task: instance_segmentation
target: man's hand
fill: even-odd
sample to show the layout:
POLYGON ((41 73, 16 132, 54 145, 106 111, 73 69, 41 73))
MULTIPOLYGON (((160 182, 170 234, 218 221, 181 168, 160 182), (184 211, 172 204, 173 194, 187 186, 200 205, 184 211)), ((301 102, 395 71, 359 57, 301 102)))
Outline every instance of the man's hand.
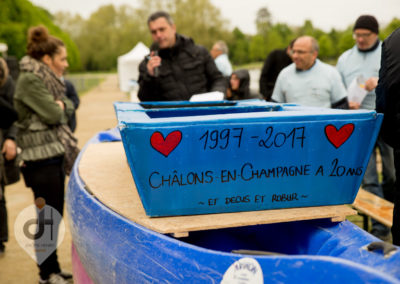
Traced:
POLYGON ((154 68, 159 67, 161 64, 161 57, 153 55, 156 53, 153 50, 150 54, 150 57, 147 63, 147 69, 148 73, 150 76, 154 76, 155 72, 154 73, 154 68))
POLYGON ((3 145, 2 149, 2 153, 5 157, 8 160, 12 160, 16 157, 17 151, 17 146, 14 140, 10 139, 6 139, 3 145))
POLYGON ((360 108, 360 104, 356 102, 349 101, 349 109, 358 109, 360 108))
POLYGON ((378 83, 378 77, 372 77, 367 80, 366 79, 365 86, 365 90, 369 91, 369 92, 373 90, 377 87, 378 83))

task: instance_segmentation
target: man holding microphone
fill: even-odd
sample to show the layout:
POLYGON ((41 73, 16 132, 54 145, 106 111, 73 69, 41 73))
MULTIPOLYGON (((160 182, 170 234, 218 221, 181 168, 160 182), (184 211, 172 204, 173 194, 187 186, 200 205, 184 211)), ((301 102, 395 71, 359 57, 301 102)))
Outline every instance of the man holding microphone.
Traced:
POLYGON ((166 101, 189 100, 192 95, 209 92, 218 91, 225 93, 226 89, 226 82, 223 76, 218 70, 213 59, 206 48, 195 44, 192 39, 176 33, 176 27, 172 19, 168 13, 161 11, 153 13, 149 18, 147 22, 153 41, 150 56, 146 57, 141 63, 139 67, 139 89, 138 96, 141 101, 166 101))

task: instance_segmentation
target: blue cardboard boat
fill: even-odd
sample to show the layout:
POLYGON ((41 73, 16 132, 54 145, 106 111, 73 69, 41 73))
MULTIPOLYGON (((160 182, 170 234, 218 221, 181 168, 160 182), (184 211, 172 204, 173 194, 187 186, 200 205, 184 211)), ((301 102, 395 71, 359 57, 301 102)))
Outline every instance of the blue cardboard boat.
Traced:
POLYGON ((124 147, 132 175, 146 212, 150 216, 167 216, 246 211, 327 205, 350 204, 354 201, 380 128, 382 116, 374 111, 363 110, 353 111, 306 107, 288 104, 275 104, 257 100, 234 102, 195 102, 114 103, 124 147))
MULTIPOLYGON (((391 247, 392 252, 385 255, 381 250, 370 251, 365 248, 370 244, 379 240, 348 221, 333 223, 328 220, 315 220, 190 232, 188 237, 177 239, 148 229, 115 212, 93 195, 91 189, 80 176, 79 167, 87 149, 87 145, 82 151, 74 167, 69 182, 67 194, 67 209, 73 242, 77 256, 87 277, 79 277, 74 270, 75 283, 224 283, 400 283, 400 252, 398 247, 391 247), (86 282, 80 282, 76 279, 86 279, 86 282)), ((99 133, 88 144, 119 140, 119 134, 115 130, 99 133)), ((109 189, 118 195, 119 189, 117 185, 109 189)), ((96 165, 93 165, 93 174, 96 175, 96 165)))

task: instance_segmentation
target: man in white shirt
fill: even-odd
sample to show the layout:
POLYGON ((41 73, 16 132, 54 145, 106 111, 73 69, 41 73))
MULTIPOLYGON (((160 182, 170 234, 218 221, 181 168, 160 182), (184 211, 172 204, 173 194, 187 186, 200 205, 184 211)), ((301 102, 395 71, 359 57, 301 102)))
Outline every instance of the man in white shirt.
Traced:
POLYGON ((338 71, 332 66, 322 62, 317 58, 319 49, 318 43, 313 37, 307 36, 301 36, 294 43, 292 51, 292 57, 293 63, 282 70, 279 75, 272 95, 272 100, 276 102, 285 103, 295 103, 307 106, 323 107, 328 108, 348 108, 347 94, 338 71))

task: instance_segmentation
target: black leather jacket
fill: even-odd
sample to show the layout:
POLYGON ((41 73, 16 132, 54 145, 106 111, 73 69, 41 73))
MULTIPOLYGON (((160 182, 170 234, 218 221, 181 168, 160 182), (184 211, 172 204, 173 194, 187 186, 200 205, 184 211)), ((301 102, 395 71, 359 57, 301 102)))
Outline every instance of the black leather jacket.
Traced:
MULTIPOLYGON (((15 126, 11 125, 18 119, 17 114, 13 106, 13 97, 15 86, 11 76, 8 76, 7 80, 5 81, 4 85, 0 86, 0 127, 6 139, 7 138, 15 139, 17 130, 15 126)), ((0 147, 3 141, 0 139, 0 147)))
POLYGON ((218 70, 213 59, 209 53, 204 47, 194 44, 193 40, 184 36, 177 34, 176 44, 171 48, 159 50, 158 54, 162 59, 158 77, 150 76, 147 71, 147 59, 145 58, 141 63, 139 67, 139 84, 140 86, 138 96, 141 101, 166 101, 189 100, 192 95, 202 93, 214 91, 226 92, 226 82, 223 76, 218 70))
POLYGON ((270 101, 277 78, 281 70, 292 63, 292 60, 287 53, 286 49, 279 49, 271 51, 271 52, 266 59, 262 68, 259 82, 259 86, 260 92, 267 101, 270 101))
POLYGON ((386 143, 387 143, 394 148, 400 149, 400 27, 383 42, 382 49, 381 67, 379 73, 379 81, 376 90, 376 106, 377 112, 384 113, 384 118, 381 130, 382 136, 386 143))

